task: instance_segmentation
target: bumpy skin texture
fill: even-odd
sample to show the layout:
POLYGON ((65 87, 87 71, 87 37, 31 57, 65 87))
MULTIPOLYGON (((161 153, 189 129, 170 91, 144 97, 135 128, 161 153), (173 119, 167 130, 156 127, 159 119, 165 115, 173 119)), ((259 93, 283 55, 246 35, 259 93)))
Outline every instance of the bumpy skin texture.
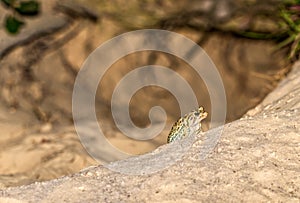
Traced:
POLYGON ((204 109, 203 107, 199 107, 199 108, 189 113, 182 117, 173 125, 168 137, 167 142, 168 143, 172 142, 176 140, 179 140, 185 137, 191 133, 192 132, 200 132, 202 131, 201 126, 201 121, 207 117, 208 113, 204 111, 204 109))

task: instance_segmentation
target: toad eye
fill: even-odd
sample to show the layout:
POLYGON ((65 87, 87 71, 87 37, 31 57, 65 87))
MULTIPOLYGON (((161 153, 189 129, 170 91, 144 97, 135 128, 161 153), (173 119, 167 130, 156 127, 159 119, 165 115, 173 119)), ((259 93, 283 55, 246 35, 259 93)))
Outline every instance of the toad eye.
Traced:
POLYGON ((199 116, 201 114, 199 112, 195 112, 194 114, 195 116, 199 116))

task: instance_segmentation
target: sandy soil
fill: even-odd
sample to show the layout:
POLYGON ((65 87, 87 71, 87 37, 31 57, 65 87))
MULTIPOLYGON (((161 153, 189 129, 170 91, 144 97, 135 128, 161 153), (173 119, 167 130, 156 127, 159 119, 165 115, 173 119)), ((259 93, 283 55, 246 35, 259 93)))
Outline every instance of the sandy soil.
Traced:
MULTIPOLYGON (((65 175, 74 173, 86 167, 98 164, 90 157, 81 144, 73 127, 71 107, 73 83, 77 72, 86 58, 97 46, 119 33, 125 32, 109 18, 103 18, 100 24, 95 24, 84 19, 77 19, 72 21, 60 30, 34 40, 27 44, 18 46, 1 60, 0 94, 0 187, 16 186, 44 180, 49 180, 65 175)), ((203 46, 218 68, 223 78, 228 100, 228 114, 227 121, 232 121, 242 116, 246 111, 260 102, 276 85, 279 79, 283 77, 287 69, 284 61, 285 55, 281 53, 272 54, 274 43, 263 41, 255 41, 236 38, 229 35, 212 34, 203 46), (224 64, 224 55, 227 60, 224 64)), ((147 65, 150 53, 141 53, 128 56, 114 64, 101 82, 97 96, 97 115, 108 139, 114 146, 130 154, 142 154, 154 150, 159 146, 166 143, 166 138, 171 125, 179 116, 179 110, 177 102, 169 93, 160 89, 151 88, 138 92, 132 100, 130 105, 132 119, 138 126, 145 126, 149 123, 148 116, 149 109, 154 105, 158 104, 164 108, 168 115, 167 125, 162 133, 151 141, 135 141, 124 136, 114 125, 110 110, 110 101, 112 92, 117 82, 129 71, 138 66, 147 65)), ((181 61, 163 54, 158 54, 156 64, 168 66, 183 76, 192 86, 200 103, 210 112, 210 100, 204 84, 198 77, 194 77, 193 71, 181 61)), ((175 30, 196 41, 200 38, 203 33, 196 33, 189 30, 175 30)), ((1 39, 6 39, 6 33, 2 33, 1 39)), ((103 161, 111 159, 103 155, 103 161)), ((51 10, 51 6, 46 8, 51 10)), ((62 20, 66 17, 62 15, 62 20)))
POLYGON ((89 167, 79 173, 50 181, 12 188, 0 191, 0 201, 7 202, 55 202, 59 201, 72 202, 299 202, 300 198, 299 156, 300 148, 300 127, 299 123, 300 115, 300 87, 300 63, 297 63, 287 79, 259 105, 247 113, 243 118, 225 125, 221 134, 218 128, 212 129, 204 133, 194 134, 181 141, 162 146, 151 153, 116 162, 104 166, 89 167), (203 159, 203 154, 210 145, 217 137, 218 145, 203 159), (161 168, 166 163, 172 163, 168 167, 161 168), (191 144, 187 149, 187 143, 191 144), (156 170, 159 166, 161 170, 156 170))

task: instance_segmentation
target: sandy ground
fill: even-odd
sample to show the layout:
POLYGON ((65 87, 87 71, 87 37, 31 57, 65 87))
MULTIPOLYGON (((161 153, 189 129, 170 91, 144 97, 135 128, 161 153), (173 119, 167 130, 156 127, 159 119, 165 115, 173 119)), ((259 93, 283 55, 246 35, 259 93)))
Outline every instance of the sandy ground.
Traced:
POLYGON ((243 118, 225 125, 222 134, 218 133, 218 128, 210 130, 203 134, 196 134, 178 142, 162 146, 151 153, 112 163, 105 167, 101 166, 87 168, 79 173, 50 181, 12 188, 0 191, 1 201, 6 202, 55 202, 59 201, 74 202, 182 202, 299 202, 300 196, 299 158, 300 154, 300 127, 299 123, 300 115, 299 96, 300 86, 299 67, 299 62, 287 79, 258 106, 247 113, 243 118), (207 147, 206 140, 213 140, 218 138, 218 144, 208 155, 205 159, 201 158, 207 147), (154 170, 159 167, 173 160, 173 164, 158 171, 154 170), (192 140, 190 148, 186 148, 187 141, 192 140), (136 175, 143 171, 144 175, 136 175), (113 172, 118 170, 123 172, 113 172))
MULTIPOLYGON (((103 18, 100 25, 96 25, 84 19, 78 19, 71 21, 66 21, 64 15, 54 15, 62 21, 56 21, 63 29, 31 41, 25 45, 19 45, 1 60, 0 90, 1 94, 0 109, 0 187, 18 186, 38 181, 48 180, 75 173, 84 168, 99 163, 90 157, 81 144, 75 131, 72 121, 71 104, 73 84, 77 72, 88 55, 100 44, 123 31, 109 19, 103 18)), ((276 85, 279 79, 283 77, 287 69, 284 62, 285 55, 279 53, 272 55, 273 44, 269 42, 238 39, 228 35, 212 34, 203 46, 222 74, 228 100, 228 121, 232 121, 242 116, 246 111, 260 102, 276 85), (223 63, 225 57, 228 63, 223 63)), ((166 143, 166 138, 171 125, 179 116, 179 110, 177 102, 168 92, 153 88, 147 89, 137 93, 130 104, 132 120, 138 125, 144 127, 149 123, 148 114, 150 107, 159 104, 165 109, 168 115, 167 125, 162 133, 154 139, 149 141, 135 141, 124 136, 114 125, 110 110, 110 101, 112 92, 117 82, 129 71, 138 66, 147 65, 150 53, 142 53, 128 56, 113 65, 100 85, 97 97, 97 115, 108 139, 114 146, 130 154, 142 154, 149 152, 166 143)), ((177 59, 170 59, 165 55, 158 55, 156 63, 161 65, 170 66, 185 78, 192 86, 200 103, 210 112, 210 101, 205 86, 183 62, 177 59)), ((201 34, 189 30, 176 30, 197 42, 201 34)), ((101 157, 103 161, 112 159, 105 154, 101 157)), ((1 33, 1 39, 8 39, 6 33, 1 33)), ((50 17, 53 13, 49 4, 45 10, 50 9, 50 17)), ((36 24, 47 24, 37 20, 36 24)), ((24 34, 30 35, 31 31, 24 34)))

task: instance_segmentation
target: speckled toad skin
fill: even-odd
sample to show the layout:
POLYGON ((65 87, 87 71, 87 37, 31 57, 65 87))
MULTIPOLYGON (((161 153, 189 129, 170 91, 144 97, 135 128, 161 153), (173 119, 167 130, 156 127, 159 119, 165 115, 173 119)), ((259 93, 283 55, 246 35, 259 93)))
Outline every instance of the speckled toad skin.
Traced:
POLYGON ((168 137, 167 142, 168 143, 172 142, 176 140, 179 140, 185 137, 191 133, 192 132, 200 132, 202 131, 201 126, 201 121, 207 117, 208 113, 204 111, 204 109, 203 107, 199 107, 199 108, 189 113, 182 117, 173 125, 168 137))

